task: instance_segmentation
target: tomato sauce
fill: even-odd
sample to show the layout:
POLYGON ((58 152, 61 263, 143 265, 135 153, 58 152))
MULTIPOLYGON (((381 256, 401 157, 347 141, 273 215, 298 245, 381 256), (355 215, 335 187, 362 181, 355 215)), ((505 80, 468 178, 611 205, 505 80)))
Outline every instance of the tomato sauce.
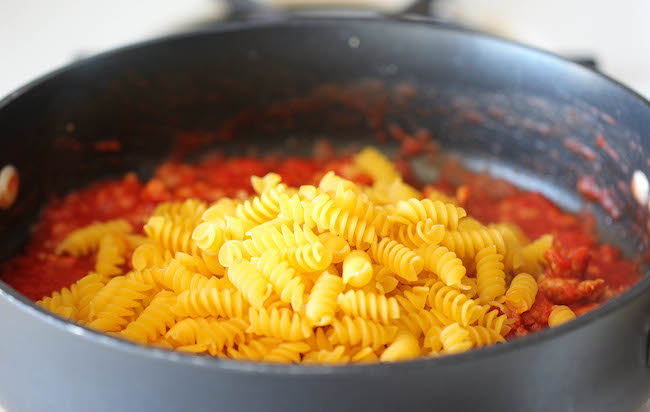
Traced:
MULTIPOLYGON (((328 169, 361 183, 370 184, 368 176, 355 174, 348 157, 333 157, 333 150, 326 150, 327 155, 310 158, 227 158, 217 154, 208 157, 198 164, 189 164, 172 161, 161 164, 151 181, 142 182, 133 174, 127 174, 123 179, 98 183, 60 198, 52 199, 44 209, 24 253, 5 263, 0 270, 3 280, 32 300, 37 300, 72 283, 85 275, 94 266, 94 256, 79 258, 55 255, 54 251, 59 242, 72 231, 94 222, 120 218, 128 219, 139 232, 157 203, 197 198, 212 202, 224 196, 244 198, 253 192, 250 182, 251 175, 261 176, 271 171, 279 173, 288 185, 315 184, 328 169)), ((604 301, 624 291, 640 279, 638 263, 622 259, 620 251, 610 245, 599 245, 594 228, 596 223, 590 214, 575 215, 564 212, 539 193, 525 192, 502 180, 465 171, 457 164, 449 163, 441 172, 441 178, 435 185, 438 189, 457 196, 461 205, 473 216, 485 224, 496 222, 511 222, 517 224, 531 240, 549 232, 555 237, 554 246, 545 254, 549 264, 539 281, 539 291, 533 308, 521 315, 510 314, 512 330, 507 338, 515 338, 547 326, 548 316, 555 304, 566 304, 579 314, 591 310, 604 301)), ((412 180, 407 161, 400 159, 396 162, 408 181, 412 180)), ((412 141, 410 151, 418 151, 412 141)))

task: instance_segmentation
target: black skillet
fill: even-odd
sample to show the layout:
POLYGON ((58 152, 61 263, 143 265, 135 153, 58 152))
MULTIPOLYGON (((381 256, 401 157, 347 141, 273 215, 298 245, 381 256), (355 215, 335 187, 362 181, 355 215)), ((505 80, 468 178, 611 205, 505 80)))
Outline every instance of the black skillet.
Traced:
MULTIPOLYGON (((15 254, 28 236, 28 229, 49 194, 64 192, 96 180, 135 169, 144 177, 173 151, 194 158, 212 147, 239 154, 254 146, 261 152, 307 153, 316 139, 328 136, 341 148, 376 142, 376 136, 393 122, 410 131, 426 127, 444 147, 459 154, 471 167, 483 167, 522 186, 541 191, 566 208, 577 210, 584 202, 575 192, 577 178, 591 175, 615 200, 621 217, 614 221, 598 204, 593 206, 606 239, 639 257, 647 239, 645 224, 648 213, 632 196, 629 185, 634 171, 648 171, 650 114, 647 101, 625 87, 593 71, 557 57, 505 41, 419 19, 396 18, 286 17, 258 22, 234 22, 193 33, 176 35, 120 49, 76 63, 27 85, 0 103, 0 166, 14 164, 21 178, 18 201, 8 210, 0 210, 0 260, 15 254), (115 138, 122 144, 119 151, 96 151, 94 143, 115 138), (188 132, 204 137, 194 147, 178 137, 188 132), (575 149, 577 141, 594 152, 594 160, 575 149), (612 150, 607 152, 594 143, 601 134, 612 150)), ((181 354, 137 346, 67 322, 40 309, 0 281, 0 403, 9 411, 125 411, 129 410, 318 411, 348 410, 525 411, 633 411, 649 397, 650 373, 647 362, 650 297, 650 281, 646 276, 638 285, 594 311, 566 325, 505 344, 453 356, 391 364, 354 365, 337 367, 273 365, 230 361, 181 354)))

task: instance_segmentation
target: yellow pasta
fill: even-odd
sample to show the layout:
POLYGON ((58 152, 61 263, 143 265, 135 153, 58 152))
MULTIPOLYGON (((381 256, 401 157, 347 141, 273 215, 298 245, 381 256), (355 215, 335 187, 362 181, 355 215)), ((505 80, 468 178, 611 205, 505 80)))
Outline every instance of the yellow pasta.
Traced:
POLYGON ((313 272, 326 269, 332 262, 333 257, 331 252, 327 249, 319 242, 312 244, 307 244, 303 246, 284 249, 281 250, 281 257, 289 262, 291 266, 301 271, 308 272, 313 272))
POLYGON ((395 339, 385 350, 380 357, 381 362, 391 362, 411 359, 417 357, 420 353, 420 346, 416 337, 407 331, 402 331, 396 335, 395 339))
POLYGON ((277 186, 269 188, 262 194, 244 202, 236 207, 236 216, 244 220, 250 221, 258 224, 263 223, 272 219, 278 215, 280 211, 279 202, 279 196, 285 191, 286 186, 282 184, 275 185, 277 186))
POLYGON ((131 340, 142 343, 154 342, 166 333, 168 329, 175 324, 177 316, 173 308, 176 303, 176 295, 169 291, 161 291, 155 295, 150 303, 139 315, 136 320, 131 322, 121 331, 121 335, 131 340))
POLYGON ((236 318, 225 320, 220 320, 210 317, 208 318, 187 318, 175 324, 165 335, 168 340, 179 346, 194 345, 194 344, 205 345, 212 356, 222 352, 224 348, 232 347, 236 343, 243 340, 244 332, 248 325, 246 321, 236 318))
POLYGON ((125 257, 128 246, 126 239, 115 233, 108 233, 100 240, 95 267, 95 272, 98 274, 109 278, 123 273, 122 267, 126 261, 125 257))
POLYGON ((242 318, 247 315, 248 304, 238 290, 230 289, 220 289, 214 285, 201 288, 197 288, 184 291, 178 295, 174 308, 174 313, 181 317, 211 317, 242 318))
POLYGON ((305 312, 306 316, 314 326, 321 326, 330 324, 334 318, 338 307, 337 299, 339 294, 343 291, 343 281, 334 268, 329 268, 323 272, 315 282, 306 304, 305 312))
POLYGON ((173 257, 172 253, 157 243, 144 243, 136 248, 133 252, 131 259, 133 268, 137 270, 143 270, 147 268, 161 268, 169 264, 173 257))
POLYGON ((450 354, 464 352, 472 348, 474 345, 470 337, 470 333, 464 328, 457 323, 445 327, 440 333, 440 338, 445 352, 450 354))
POLYGON ((521 313, 525 312, 531 308, 538 290, 538 286, 534 277, 526 273, 520 273, 512 279, 511 283, 506 293, 506 304, 517 313, 521 313))
POLYGON ((458 257, 462 259, 474 259, 476 254, 482 249, 493 245, 497 247, 497 252, 502 255, 506 255, 506 246, 501 233, 495 229, 483 228, 485 229, 479 229, 464 231, 447 231, 441 244, 450 250, 455 252, 458 257))
POLYGON ((114 295, 109 296, 105 303, 99 309, 91 306, 91 317, 93 318, 88 324, 89 327, 105 332, 116 332, 120 330, 129 323, 128 318, 135 314, 135 308, 142 307, 142 301, 147 295, 146 293, 153 288, 149 285, 133 280, 125 279, 119 289, 115 289, 114 295))
POLYGON ((227 350, 227 354, 229 358, 237 360, 262 361, 267 354, 281 343, 282 343, 282 339, 274 338, 263 337, 249 340, 246 344, 242 343, 238 344, 237 347, 229 347, 227 350))
POLYGON ((479 301, 484 304, 504 295, 506 288, 505 274, 503 270, 504 266, 502 262, 503 256, 497 253, 496 246, 492 245, 483 249, 476 254, 476 276, 479 301))
POLYGON ((397 326, 385 326, 379 323, 359 318, 353 318, 345 315, 341 320, 335 319, 332 323, 331 335, 328 337, 333 344, 344 344, 355 345, 359 344, 364 347, 370 347, 375 349, 393 340, 397 330, 397 326))
POLYGON ((342 345, 339 345, 334 348, 330 350, 325 350, 311 351, 305 354, 303 358, 303 363, 308 364, 339 364, 346 363, 350 361, 350 357, 347 353, 346 347, 342 345))
POLYGON ((223 245, 220 249, 218 256, 219 262, 222 266, 229 267, 241 260, 246 260, 251 258, 250 254, 249 254, 244 245, 243 241, 239 240, 230 240, 223 244, 223 245))
POLYGON ((464 326, 470 325, 478 320, 482 312, 486 311, 488 307, 482 307, 473 300, 467 297, 454 288, 447 286, 442 282, 438 282, 431 286, 429 294, 429 305, 443 314, 464 326))
POLYGON ((546 251, 553 245, 553 236, 546 234, 531 243, 523 247, 521 251, 524 261, 522 268, 526 273, 530 273, 534 275, 538 275, 542 273, 542 266, 547 264, 545 256, 546 251))
POLYGON ((238 202, 232 199, 228 198, 223 198, 210 205, 205 211, 200 218, 204 221, 210 221, 225 220, 225 216, 234 216, 236 212, 236 209, 238 202))
POLYGON ((399 225, 394 227, 391 234, 392 238, 410 248, 417 248, 424 245, 430 245, 439 244, 444 237, 445 231, 444 225, 440 224, 434 224, 433 219, 428 219, 415 223, 411 223, 407 225, 399 225))
POLYGON ((208 281, 210 279, 186 266, 179 259, 173 259, 165 269, 158 269, 154 271, 157 283, 166 288, 172 290, 177 293, 187 290, 204 287, 208 281))
POLYGON ((106 234, 113 233, 130 233, 132 229, 131 225, 126 220, 120 219, 99 223, 95 223, 70 233, 59 245, 56 249, 57 254, 66 253, 73 256, 82 256, 94 252, 99 246, 101 240, 106 234))
POLYGON ((448 286, 460 284, 466 274, 466 269, 463 265, 462 261, 457 257, 455 253, 450 251, 445 246, 432 245, 420 247, 416 253, 424 259, 424 268, 434 273, 448 286))
POLYGON ((339 208, 333 206, 333 202, 327 194, 323 193, 316 197, 312 202, 313 206, 312 217, 321 231, 328 230, 332 233, 341 236, 351 245, 361 250, 365 250, 375 242, 376 238, 375 228, 370 223, 363 220, 356 216, 351 215, 349 211, 339 208))
POLYGON ((278 345, 265 355, 263 359, 265 362, 278 363, 296 363, 300 362, 302 354, 308 352, 310 348, 308 344, 304 342, 286 342, 278 345))
POLYGON ((418 337, 425 333, 433 327, 437 326, 439 327, 444 326, 444 322, 441 321, 439 316, 438 316, 431 310, 420 309, 420 310, 411 312, 400 317, 400 326, 406 329, 415 336, 418 337))
POLYGON ((309 320, 296 313, 289 309, 275 309, 267 310, 263 308, 258 309, 249 308, 249 319, 250 325, 246 332, 269 337, 276 337, 288 341, 297 341, 305 339, 311 336, 312 332, 312 328, 309 320))
POLYGON ((405 246, 389 238, 384 238, 378 243, 373 244, 370 250, 371 255, 375 261, 387 267, 400 277, 408 281, 412 281, 416 280, 418 275, 424 267, 424 260, 412 250, 405 246))
POLYGON ((551 327, 555 327, 570 321, 576 317, 575 313, 568 307, 563 305, 557 305, 559 306, 554 306, 549 316, 548 321, 548 325, 551 327))
POLYGON ((272 292, 272 286, 260 271, 252 264, 245 260, 241 260, 229 268, 228 273, 228 278, 232 283, 246 298, 253 307, 261 307, 272 292))
MULTIPOLYGON (((357 184, 330 171, 324 175, 317 186, 288 187, 275 172, 250 179, 255 194, 247 199, 244 191, 208 205, 197 198, 159 204, 143 226, 144 235, 132 232, 132 227, 125 219, 93 224, 69 234, 55 252, 78 256, 97 252, 96 268, 81 280, 38 301, 38 305, 69 319, 123 339, 180 352, 262 362, 321 364, 403 361, 421 356, 442 356, 502 342, 516 324, 517 315, 531 308, 538 290, 535 279, 548 265, 543 255, 552 246, 553 236, 545 235, 531 243, 516 225, 501 223, 484 226, 465 212, 456 199, 430 189, 427 197, 404 182, 390 161, 374 148, 361 151, 346 171, 361 171, 373 179, 372 186, 357 184), (122 276, 130 251, 133 270, 122 276)), ((556 326, 576 317, 567 306, 555 306, 549 317, 549 326, 556 326)))
POLYGON ((467 215, 465 210, 452 204, 446 204, 440 201, 433 201, 429 199, 420 200, 413 198, 406 201, 402 201, 398 202, 394 215, 391 217, 394 221, 406 224, 411 223, 416 223, 430 218, 435 224, 442 224, 450 230, 456 230, 458 226, 459 220, 467 215))
POLYGON ((374 293, 366 293, 360 290, 351 290, 338 296, 338 303, 343 313, 353 317, 360 317, 387 324, 395 319, 399 319, 400 315, 400 308, 397 300, 393 297, 388 298, 383 295, 378 295, 374 293))
POLYGON ((367 284, 372 279, 373 273, 372 263, 369 255, 363 251, 355 250, 346 256, 343 262, 342 269, 342 278, 344 284, 349 284, 354 287, 361 287, 367 284))
POLYGON ((395 168, 392 162, 374 147, 366 147, 357 154, 354 159, 354 164, 362 171, 372 177, 375 181, 379 180, 390 181, 401 177, 395 168))
POLYGON ((257 268, 263 276, 265 276, 271 284, 282 302, 291 303, 294 310, 300 310, 303 306, 305 291, 305 286, 301 277, 297 276, 295 270, 290 267, 287 262, 281 260, 280 253, 275 250, 267 250, 256 263, 257 268))
POLYGON ((342 262, 345 258, 351 251, 350 245, 341 237, 328 232, 318 235, 318 240, 322 243, 324 247, 332 253, 332 263, 338 263, 342 262))
POLYGON ((199 248, 210 254, 217 254, 224 240, 224 235, 222 230, 216 222, 209 222, 201 222, 192 232, 192 238, 196 243, 199 248))

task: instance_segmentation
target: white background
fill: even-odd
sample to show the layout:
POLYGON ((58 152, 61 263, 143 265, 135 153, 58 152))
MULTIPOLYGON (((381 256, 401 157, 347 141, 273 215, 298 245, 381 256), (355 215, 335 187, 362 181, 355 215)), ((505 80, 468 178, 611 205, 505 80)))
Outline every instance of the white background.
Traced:
MULTIPOLYGON (((203 0, 116 0, 109 1, 70 0, 0 0, 0 96, 4 96, 34 78, 79 57, 138 40, 182 29, 198 22, 224 15, 225 7, 217 1, 203 0)), ((455 20, 477 28, 564 54, 580 54, 596 57, 601 70, 625 83, 646 96, 650 96, 650 1, 638 0, 619 0, 615 2, 603 0, 442 0, 437 3, 437 11, 455 20)), ((394 3, 405 3, 409 0, 375 0, 386 9, 395 9, 394 3)), ((266 0, 273 3, 294 2, 298 0, 266 0)), ((339 4, 352 4, 354 0, 338 0, 339 4)), ((646 405, 643 411, 650 412, 650 406, 646 405)), ((367 4, 373 0, 357 0, 367 4)))

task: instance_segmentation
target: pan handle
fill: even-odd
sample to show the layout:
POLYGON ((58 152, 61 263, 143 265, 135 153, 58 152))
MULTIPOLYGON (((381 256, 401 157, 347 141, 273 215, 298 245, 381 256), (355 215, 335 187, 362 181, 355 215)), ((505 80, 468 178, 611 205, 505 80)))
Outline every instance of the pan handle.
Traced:
POLYGON ((357 11, 364 11, 386 15, 403 16, 401 15, 430 17, 431 4, 436 0, 403 0, 404 5, 401 7, 373 7, 373 0, 278 0, 278 7, 272 7, 258 0, 222 0, 228 5, 228 20, 245 20, 275 17, 279 17, 287 13, 289 8, 315 11, 331 9, 357 11))

